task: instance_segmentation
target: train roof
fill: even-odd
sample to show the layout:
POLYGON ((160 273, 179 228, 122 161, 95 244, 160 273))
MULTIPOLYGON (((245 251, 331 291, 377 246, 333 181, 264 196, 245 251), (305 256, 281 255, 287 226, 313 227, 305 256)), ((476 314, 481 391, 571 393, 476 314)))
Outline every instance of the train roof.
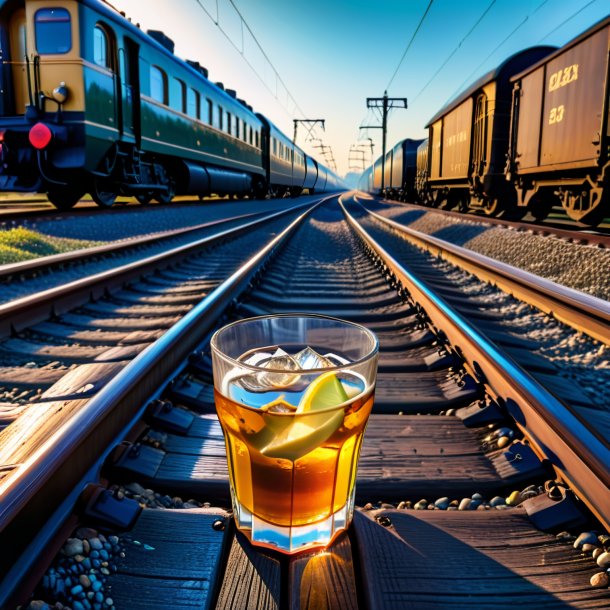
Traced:
MULTIPOLYGON (((214 91, 218 95, 225 99, 227 104, 231 104, 242 112, 248 115, 253 119, 257 119, 256 113, 240 102, 207 78, 200 72, 190 65, 183 59, 171 52, 150 35, 128 19, 125 14, 114 7, 111 3, 106 0, 77 0, 77 2, 95 10, 110 20, 113 21, 130 32, 134 37, 144 42, 173 61, 180 64, 181 67, 189 71, 198 78, 205 81, 214 91)), ((6 2, 0 1, 0 7, 6 2)))
POLYGON ((549 46, 535 46, 520 51, 509 57, 494 69, 488 72, 482 76, 461 93, 442 108, 427 122, 426 127, 428 127, 473 95, 475 92, 488 83, 502 78, 506 79, 518 70, 522 72, 524 65, 529 65, 548 55, 557 49, 557 47, 549 46))
POLYGON ((582 33, 549 55, 546 56, 530 66, 511 77, 511 82, 518 80, 527 74, 533 71, 542 65, 550 61, 567 50, 575 46, 592 35, 610 24, 610 16, 609 16, 599 21, 582 33))

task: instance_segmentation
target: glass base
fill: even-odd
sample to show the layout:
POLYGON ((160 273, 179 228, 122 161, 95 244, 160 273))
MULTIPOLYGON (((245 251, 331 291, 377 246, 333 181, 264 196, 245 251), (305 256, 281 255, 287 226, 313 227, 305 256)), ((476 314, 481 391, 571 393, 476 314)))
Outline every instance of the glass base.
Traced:
POLYGON ((290 554, 316 548, 327 547, 336 535, 347 528, 351 522, 353 516, 354 502, 354 492, 352 492, 347 502, 341 509, 322 521, 306 525, 292 527, 275 525, 261 519, 249 511, 233 497, 233 505, 236 524, 239 530, 243 532, 253 544, 290 554))

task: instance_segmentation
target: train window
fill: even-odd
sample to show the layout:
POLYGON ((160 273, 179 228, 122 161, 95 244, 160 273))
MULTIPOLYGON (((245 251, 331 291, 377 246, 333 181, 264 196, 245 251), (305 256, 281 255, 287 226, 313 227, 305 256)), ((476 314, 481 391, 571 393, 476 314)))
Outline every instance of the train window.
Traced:
POLYGON ((218 106, 218 123, 217 128, 221 130, 221 131, 224 129, 223 124, 223 108, 220 106, 218 106))
POLYGON ((227 112, 227 133, 231 135, 232 133, 232 117, 231 113, 227 112))
POLYGON ((202 118, 201 117, 200 110, 200 95, 197 91, 192 88, 189 88, 187 94, 187 114, 198 119, 202 118))
POLYGON ((110 70, 113 68, 112 61, 110 36, 106 29, 99 24, 94 27, 93 40, 94 44, 93 49, 93 55, 94 63, 97 65, 110 70))
POLYGON ((259 137, 259 133, 257 130, 255 133, 255 137, 256 147, 259 148, 260 146, 259 137))
POLYGON ((253 129, 250 125, 249 127, 249 141, 250 145, 253 145, 253 129))
POLYGON ((182 111, 180 112, 186 113, 187 109, 186 104, 186 87, 185 83, 181 80, 176 78, 175 81, 177 85, 177 102, 175 106, 177 110, 182 111))
POLYGON ((237 116, 235 116, 235 135, 238 139, 239 138, 240 130, 240 118, 237 116))
POLYGON ((168 105, 168 87, 167 76, 163 70, 156 66, 151 66, 150 71, 150 94, 153 99, 163 104, 168 105))
POLYGON ((35 14, 35 32, 36 48, 40 54, 64 54, 69 52, 72 46, 71 19, 69 11, 64 8, 45 8, 38 10, 35 14))
POLYGON ((276 157, 277 155, 277 141, 274 137, 273 142, 273 153, 276 157))
POLYGON ((213 108, 214 108, 212 100, 206 98, 208 109, 207 118, 208 116, 208 123, 209 125, 213 125, 214 121, 213 120, 213 108))

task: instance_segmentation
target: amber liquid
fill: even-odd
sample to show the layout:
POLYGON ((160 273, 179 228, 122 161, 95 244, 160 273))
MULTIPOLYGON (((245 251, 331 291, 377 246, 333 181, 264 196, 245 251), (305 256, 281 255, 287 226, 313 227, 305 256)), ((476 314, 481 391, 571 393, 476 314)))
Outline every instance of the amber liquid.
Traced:
POLYGON ((307 415, 265 413, 234 402, 215 390, 215 403, 225 438, 231 487, 238 502, 255 516, 274 525, 291 527, 312 524, 325 519, 345 506, 354 489, 357 471, 357 464, 366 424, 373 405, 373 389, 371 388, 339 408, 343 413, 343 421, 331 436, 295 460, 261 454, 261 439, 273 436, 274 423, 286 424, 273 418, 299 418, 307 415))

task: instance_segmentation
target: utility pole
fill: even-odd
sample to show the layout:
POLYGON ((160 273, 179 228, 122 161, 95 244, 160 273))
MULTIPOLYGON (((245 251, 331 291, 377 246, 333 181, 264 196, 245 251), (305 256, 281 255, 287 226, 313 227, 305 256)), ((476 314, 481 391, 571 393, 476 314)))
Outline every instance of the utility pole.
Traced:
POLYGON ((382 129, 382 149, 381 186, 381 190, 384 190, 386 145, 388 111, 394 108, 407 108, 407 98, 389 98, 386 90, 382 98, 367 98, 367 108, 374 108, 381 109, 382 113, 382 126, 369 126, 361 127, 361 129, 369 129, 373 128, 382 129))
POLYGON ((308 134, 311 135, 311 133, 316 124, 320 123, 323 131, 325 128, 325 119, 293 119, 294 127, 293 144, 297 144, 296 143, 298 124, 301 123, 308 126, 308 134))

